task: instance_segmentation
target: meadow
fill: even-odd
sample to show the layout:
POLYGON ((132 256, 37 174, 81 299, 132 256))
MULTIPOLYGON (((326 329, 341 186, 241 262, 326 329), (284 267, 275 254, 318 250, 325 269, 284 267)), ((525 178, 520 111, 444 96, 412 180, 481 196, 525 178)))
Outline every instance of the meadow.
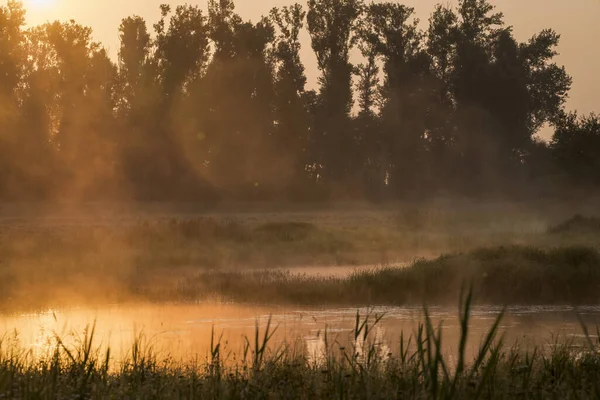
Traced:
POLYGON ((93 210, 59 216, 43 211, 38 212, 39 218, 21 218, 12 210, 13 219, 0 218, 0 306, 6 310, 43 308, 47 306, 132 301, 197 301, 216 296, 238 301, 266 302, 361 303, 369 302, 391 304, 419 303, 425 296, 434 301, 454 300, 461 279, 476 279, 484 292, 481 301, 563 302, 583 302, 595 299, 596 269, 600 232, 595 217, 574 217, 568 211, 546 207, 508 207, 504 204, 483 206, 477 205, 452 204, 436 207, 409 207, 382 209, 363 208, 313 211, 299 210, 280 212, 250 210, 245 212, 180 212, 149 210, 106 214, 93 210), (361 272, 349 277, 300 277, 286 273, 286 269, 300 266, 361 268, 361 272), (569 280, 569 287, 559 286, 565 279, 569 280))
POLYGON ((73 345, 56 333, 40 354, 18 341, 18 335, 6 334, 0 344, 0 396, 6 398, 237 398, 444 399, 481 398, 497 399, 594 398, 600 397, 600 333, 581 322, 582 337, 557 337, 555 342, 533 348, 526 342, 509 343, 504 340, 501 313, 478 343, 467 343, 472 305, 600 305, 600 220, 584 209, 581 215, 563 210, 507 208, 501 205, 482 209, 468 207, 380 209, 227 213, 130 213, 128 219, 111 216, 52 218, 42 212, 38 220, 0 218, 0 305, 4 314, 64 307, 119 303, 164 304, 224 303, 329 307, 448 305, 460 300, 460 333, 455 353, 445 352, 444 329, 429 317, 427 306, 423 306, 424 318, 415 331, 405 332, 385 350, 374 333, 383 315, 357 315, 355 327, 345 342, 323 331, 325 346, 319 355, 310 355, 303 340, 273 341, 276 326, 256 327, 255 336, 246 337, 242 352, 229 352, 214 331, 207 356, 184 360, 160 353, 140 337, 126 354, 116 355, 97 338, 92 324, 73 345), (308 266, 362 267, 351 274, 333 276, 290 272, 289 267, 308 266))

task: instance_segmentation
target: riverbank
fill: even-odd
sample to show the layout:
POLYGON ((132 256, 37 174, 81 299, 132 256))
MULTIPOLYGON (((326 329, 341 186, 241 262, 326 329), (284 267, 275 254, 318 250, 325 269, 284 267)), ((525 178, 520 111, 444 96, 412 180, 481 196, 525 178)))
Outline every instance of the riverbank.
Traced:
POLYGON ((282 270, 236 271, 202 271, 191 277, 180 280, 172 287, 153 285, 139 290, 142 296, 155 301, 176 301, 193 302, 216 298, 241 303, 276 304, 345 305, 418 305, 426 302, 430 304, 452 304, 465 284, 473 283, 478 301, 482 304, 600 304, 600 253, 595 248, 575 246, 546 249, 527 246, 502 246, 477 249, 470 252, 446 255, 430 260, 419 260, 406 266, 390 266, 359 270, 347 276, 295 274, 282 270))

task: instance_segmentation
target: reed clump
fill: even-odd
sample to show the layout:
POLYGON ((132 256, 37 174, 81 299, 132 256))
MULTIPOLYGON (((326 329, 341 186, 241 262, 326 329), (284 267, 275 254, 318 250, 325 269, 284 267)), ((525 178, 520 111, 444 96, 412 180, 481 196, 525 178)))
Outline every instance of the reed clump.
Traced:
POLYGON ((430 260, 418 260, 407 266, 395 267, 391 266, 358 271, 346 277, 300 275, 278 270, 226 270, 200 271, 194 276, 183 279, 174 287, 151 288, 143 295, 156 300, 175 299, 185 301, 193 301, 218 297, 230 301, 260 303, 323 304, 353 305, 357 304, 390 305, 420 304, 424 301, 439 304, 447 304, 458 296, 462 282, 466 280, 474 282, 479 303, 488 304, 597 304, 600 300, 600 253, 594 248, 575 246, 547 249, 528 246, 503 246, 488 248, 481 248, 467 253, 446 255, 430 260))

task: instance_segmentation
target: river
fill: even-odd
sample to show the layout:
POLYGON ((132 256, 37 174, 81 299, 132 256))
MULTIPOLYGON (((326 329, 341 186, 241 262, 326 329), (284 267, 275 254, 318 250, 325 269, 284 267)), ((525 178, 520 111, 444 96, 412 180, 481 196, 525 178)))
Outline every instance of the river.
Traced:
MULTIPOLYGON (((389 353, 398 353, 401 331, 407 337, 414 333, 423 317, 422 307, 327 308, 313 308, 206 303, 193 305, 141 304, 117 305, 94 308, 74 308, 24 314, 5 315, 0 320, 0 331, 5 332, 4 346, 16 337, 20 345, 36 354, 42 354, 52 348, 57 335, 69 346, 74 346, 81 338, 86 328, 95 325, 95 344, 100 347, 110 346, 116 360, 128 355, 135 339, 143 338, 144 345, 151 346, 158 355, 185 361, 209 355, 212 329, 217 337, 222 336, 222 354, 241 354, 247 337, 254 343, 255 327, 263 335, 269 320, 276 331, 270 343, 271 348, 277 348, 284 343, 299 346, 316 358, 323 351, 325 331, 330 345, 343 347, 351 343, 357 311, 362 319, 369 314, 372 322, 376 314, 384 317, 373 331, 372 339, 389 353)), ((511 345, 517 341, 528 346, 548 347, 556 341, 582 338, 582 328, 573 308, 565 306, 510 307, 500 325, 506 345, 511 345)), ((430 309, 434 324, 442 323, 444 351, 451 355, 456 353, 460 330, 456 308, 436 307, 430 309)), ((468 350, 473 355, 485 333, 500 312, 500 307, 473 307, 468 350)), ((590 306, 577 309, 595 341, 596 326, 600 323, 600 306, 590 306)))

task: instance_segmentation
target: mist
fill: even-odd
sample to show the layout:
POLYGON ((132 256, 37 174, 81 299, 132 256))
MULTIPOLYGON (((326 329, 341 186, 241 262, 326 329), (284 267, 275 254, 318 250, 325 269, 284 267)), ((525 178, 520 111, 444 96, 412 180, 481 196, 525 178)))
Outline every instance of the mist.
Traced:
POLYGON ((278 390, 287 398, 285 379, 320 390, 318 399, 366 392, 366 382, 378 382, 377 394, 389 399, 411 386, 415 398, 478 397, 489 385, 508 398, 540 389, 557 397, 576 397, 573 382, 587 382, 581 390, 597 393, 598 338, 591 333, 600 319, 600 215, 598 209, 600 177, 600 116, 568 109, 573 78, 560 62, 561 33, 545 28, 526 40, 518 39, 502 13, 486 0, 465 0, 436 7, 427 23, 418 20, 416 9, 399 3, 352 0, 319 0, 266 10, 263 18, 249 21, 230 0, 209 0, 206 8, 195 5, 160 6, 158 20, 148 21, 137 15, 125 16, 115 30, 119 45, 115 58, 95 37, 93 30, 73 20, 30 26, 22 3, 12 0, 0 7, 0 325, 7 333, 0 342, 0 396, 25 398, 44 392, 50 397, 121 398, 172 395, 179 398, 231 393, 251 386, 258 396, 278 390), (313 90, 303 60, 307 51, 317 60, 319 77, 313 90), (547 380, 554 359, 562 359, 566 384, 547 380), (537 345, 557 333, 568 336, 551 348, 537 345), (466 346, 477 336, 486 337, 479 348, 466 346), (502 350, 504 337, 517 342, 513 349, 502 350), (445 326, 453 345, 440 344, 445 326), (550 131, 551 140, 540 140, 540 133, 550 131))
POLYGON ((305 202, 425 200, 442 196, 459 196, 509 199, 595 191, 597 167, 584 172, 595 151, 599 124, 596 115, 580 116, 564 108, 573 79, 555 60, 560 44, 560 33, 545 29, 524 42, 517 42, 501 13, 486 8, 490 19, 476 19, 469 10, 480 6, 466 2, 460 7, 437 6, 428 25, 418 24, 414 8, 396 4, 364 5, 355 1, 346 3, 322 2, 276 8, 254 23, 237 14, 232 3, 209 3, 207 11, 197 6, 162 7, 159 21, 146 21, 138 16, 125 17, 116 31, 120 41, 117 59, 112 59, 100 43, 94 42, 92 30, 75 22, 57 22, 26 28, 26 12, 17 1, 2 7, 5 54, 2 63, 2 169, 0 195, 8 201, 77 202, 93 201, 238 202, 305 202), (301 54, 309 45, 318 61, 320 76, 316 90, 309 90, 301 54), (537 140, 541 128, 556 131, 550 143, 537 140), (311 42, 299 39, 307 33, 311 42))

